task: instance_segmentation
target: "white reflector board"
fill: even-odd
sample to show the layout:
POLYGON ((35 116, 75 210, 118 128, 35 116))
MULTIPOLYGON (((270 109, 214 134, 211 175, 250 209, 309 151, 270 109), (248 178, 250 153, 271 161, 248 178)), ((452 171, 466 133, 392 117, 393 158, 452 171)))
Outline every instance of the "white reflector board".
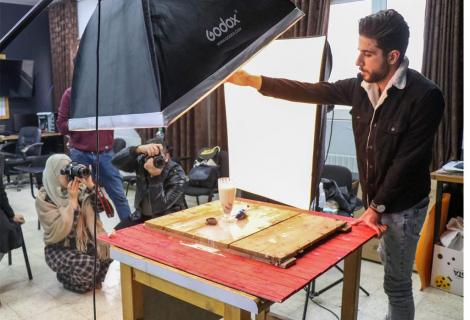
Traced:
MULTIPOLYGON (((238 188, 289 205, 303 209, 309 209, 311 198, 316 105, 287 101, 264 96, 252 88, 237 86, 227 83, 225 89, 230 171, 230 177, 238 188)), ((271 77, 284 78, 307 82, 316 82, 320 80, 325 42, 325 37, 279 40, 274 41, 242 67, 247 72, 271 77)))

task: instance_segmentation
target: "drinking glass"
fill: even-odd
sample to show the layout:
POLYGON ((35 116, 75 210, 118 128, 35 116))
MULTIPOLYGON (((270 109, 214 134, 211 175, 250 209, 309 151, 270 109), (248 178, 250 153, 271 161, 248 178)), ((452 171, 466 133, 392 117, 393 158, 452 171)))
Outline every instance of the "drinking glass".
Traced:
POLYGON ((219 198, 223 213, 224 213, 224 218, 226 221, 230 221, 231 213, 236 193, 236 188, 231 181, 229 177, 223 177, 218 179, 218 186, 219 198))

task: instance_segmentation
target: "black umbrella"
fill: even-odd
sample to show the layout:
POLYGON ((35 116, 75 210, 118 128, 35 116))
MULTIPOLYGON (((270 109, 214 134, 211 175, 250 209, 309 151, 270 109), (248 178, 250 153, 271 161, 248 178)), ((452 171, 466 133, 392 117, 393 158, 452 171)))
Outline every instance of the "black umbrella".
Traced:
MULTIPOLYGON (((99 128, 148 127, 166 127, 218 86, 232 73, 257 52, 296 22, 304 15, 288 0, 108 0, 102 2, 101 13, 99 72, 99 128)), ((71 130, 95 130, 96 59, 98 14, 95 10, 83 35, 77 56, 72 87, 72 105, 69 126, 71 130)))

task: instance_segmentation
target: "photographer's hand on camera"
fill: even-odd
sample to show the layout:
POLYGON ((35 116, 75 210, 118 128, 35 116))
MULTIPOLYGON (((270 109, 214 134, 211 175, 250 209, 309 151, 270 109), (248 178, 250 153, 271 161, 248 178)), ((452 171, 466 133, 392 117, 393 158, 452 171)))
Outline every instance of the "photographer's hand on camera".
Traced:
POLYGON ((69 196, 70 204, 75 211, 79 208, 79 195, 80 191, 79 187, 81 182, 80 182, 78 178, 75 178, 75 179, 69 182, 67 187, 69 196))
POLYGON ((153 158, 147 158, 144 164, 144 167, 151 177, 158 176, 160 176, 163 170, 163 168, 159 168, 155 167, 153 158))
POLYGON ((94 191, 95 187, 95 185, 91 176, 86 176, 88 177, 80 178, 76 178, 82 183, 86 186, 88 190, 93 191, 94 191))
POLYGON ((148 157, 151 157, 156 156, 162 153, 161 151, 163 148, 164 147, 160 144, 144 144, 146 145, 141 145, 136 148, 136 153, 143 154, 144 154, 148 157))

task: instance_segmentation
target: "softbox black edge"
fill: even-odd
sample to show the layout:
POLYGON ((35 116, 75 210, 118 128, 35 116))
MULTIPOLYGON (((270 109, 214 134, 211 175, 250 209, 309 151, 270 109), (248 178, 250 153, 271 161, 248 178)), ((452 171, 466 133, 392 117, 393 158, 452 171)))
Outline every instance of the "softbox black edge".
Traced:
POLYGON ((163 115, 164 126, 167 127, 213 91, 227 78, 236 70, 265 46, 279 36, 301 18, 305 15, 299 8, 294 8, 291 12, 275 25, 271 28, 239 54, 216 72, 208 77, 192 89, 165 108, 162 113, 163 115))

